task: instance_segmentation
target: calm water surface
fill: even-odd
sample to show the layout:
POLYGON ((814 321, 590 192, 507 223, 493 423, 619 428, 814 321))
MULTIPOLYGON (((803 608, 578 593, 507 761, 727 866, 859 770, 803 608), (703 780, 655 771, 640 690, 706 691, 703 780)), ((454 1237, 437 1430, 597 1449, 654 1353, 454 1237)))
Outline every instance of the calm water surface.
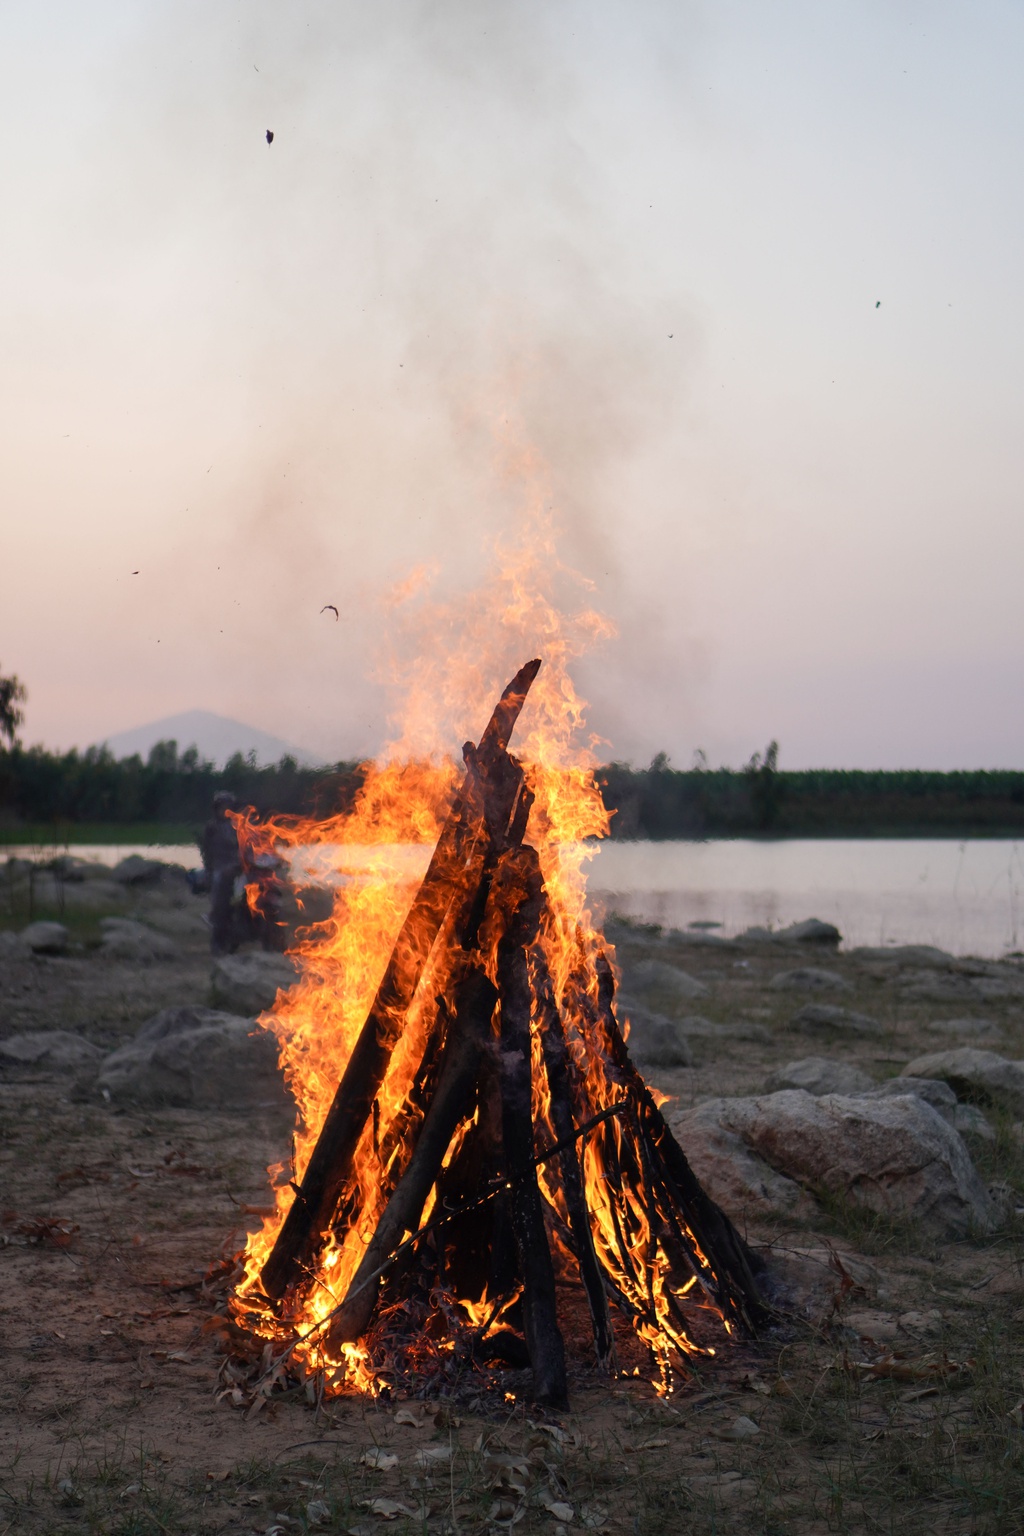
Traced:
MULTIPOLYGON (((590 863, 589 884, 597 908, 668 926, 702 923, 721 925, 713 930, 728 935, 752 925, 780 926, 812 916, 836 923, 848 944, 930 943, 957 953, 993 956, 1024 946, 1024 844, 1011 840, 821 840, 602 843, 590 863)), ((113 864, 131 851, 192 866, 199 861, 195 846, 73 847, 68 851, 113 864)), ((430 850, 396 851, 396 871, 413 877, 425 865, 430 850)), ((37 858, 52 849, 6 849, 7 853, 37 858)), ((346 864, 355 871, 360 860, 356 850, 347 850, 346 864)))
POLYGON ((1024 940, 1024 845, 1012 840, 819 840, 606 843, 591 865, 590 887, 608 909, 667 926, 684 927, 693 922, 721 923, 716 932, 731 934, 751 925, 784 926, 812 915, 837 924, 847 944, 929 943, 957 953, 993 956, 1018 948, 1024 940))

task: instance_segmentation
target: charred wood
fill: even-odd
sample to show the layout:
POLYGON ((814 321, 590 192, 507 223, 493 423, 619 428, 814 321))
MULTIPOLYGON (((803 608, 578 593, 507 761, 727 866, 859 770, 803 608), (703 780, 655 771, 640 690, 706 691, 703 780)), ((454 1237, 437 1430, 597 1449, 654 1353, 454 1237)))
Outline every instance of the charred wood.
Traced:
POLYGON ((374 1308, 376 1291, 367 1281, 380 1268, 409 1232, 416 1231, 427 1196, 437 1179, 457 1126, 472 1106, 473 1089, 497 996, 494 986, 482 971, 472 969, 457 989, 455 1017, 446 1043, 438 1082, 407 1168, 396 1186, 382 1214, 346 1297, 332 1324, 331 1336, 334 1341, 354 1341, 365 1331, 374 1308))
POLYGON ((542 897, 538 868, 525 857, 518 861, 522 882, 517 906, 498 945, 498 981, 500 1002, 502 1069, 502 1132, 506 1174, 513 1183, 508 1195, 511 1222, 524 1289, 522 1301, 525 1336, 533 1374, 533 1393, 537 1402, 554 1407, 567 1407, 567 1384, 564 1346, 557 1320, 555 1277, 536 1172, 533 1139, 531 1032, 532 995, 527 950, 537 936, 542 897))

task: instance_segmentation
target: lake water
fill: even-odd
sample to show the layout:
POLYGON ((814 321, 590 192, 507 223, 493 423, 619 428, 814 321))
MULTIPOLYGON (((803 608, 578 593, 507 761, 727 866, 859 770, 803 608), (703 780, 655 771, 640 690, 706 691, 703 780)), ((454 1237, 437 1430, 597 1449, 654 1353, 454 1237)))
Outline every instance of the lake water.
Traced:
MULTIPOLYGON (((603 843, 590 863, 589 884, 596 908, 667 926, 717 925, 711 930, 728 936, 752 925, 779 927, 812 916, 837 924, 847 944, 929 943, 957 953, 993 956, 1024 946, 1024 844, 1011 840, 815 840, 603 843)), ((76 846, 68 851, 113 864, 131 851, 191 866, 199 862, 195 845, 150 847, 76 846)), ((410 876, 425 865, 429 850, 410 849, 402 867, 410 876)), ((37 858, 52 850, 11 848, 6 853, 37 858)))

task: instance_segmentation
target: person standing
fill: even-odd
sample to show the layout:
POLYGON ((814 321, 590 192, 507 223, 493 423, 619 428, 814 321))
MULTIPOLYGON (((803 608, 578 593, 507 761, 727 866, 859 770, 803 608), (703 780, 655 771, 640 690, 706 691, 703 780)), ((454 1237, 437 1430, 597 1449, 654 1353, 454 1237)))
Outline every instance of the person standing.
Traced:
POLYGON ((211 951, 215 956, 233 952, 239 947, 233 921, 233 900, 235 883, 242 870, 237 834, 228 812, 236 808, 236 797, 228 791, 221 791, 214 795, 212 816, 203 829, 200 847, 204 867, 209 877, 210 893, 209 921, 211 930, 211 951))

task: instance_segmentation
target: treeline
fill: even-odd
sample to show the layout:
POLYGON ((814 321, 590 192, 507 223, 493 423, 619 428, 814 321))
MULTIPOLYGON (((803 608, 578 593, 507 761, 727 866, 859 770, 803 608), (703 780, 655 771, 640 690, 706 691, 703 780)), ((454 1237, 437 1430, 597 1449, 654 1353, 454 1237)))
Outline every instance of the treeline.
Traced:
POLYGON ((10 825, 174 823, 202 825, 209 816, 214 793, 223 789, 234 793, 241 804, 251 804, 260 811, 319 816, 350 806, 363 778, 361 764, 341 762, 328 769, 303 767, 289 756, 272 766, 259 767, 253 756, 234 755, 221 770, 200 758, 194 746, 179 754, 175 741, 156 743, 145 761, 138 755, 118 760, 104 747, 55 754, 37 747, 26 750, 17 745, 0 753, 0 816, 10 825))
MULTIPOLYGON (((599 771, 598 780, 618 840, 758 836, 1024 836, 1024 773, 1011 771, 779 771, 774 742, 763 756, 757 753, 743 769, 673 769, 662 754, 646 770, 615 762, 599 771)), ((118 760, 99 747, 61 754, 15 746, 0 753, 0 820, 15 829, 20 825, 73 827, 75 823, 201 825, 208 817, 214 793, 225 788, 259 811, 322 816, 349 808, 363 779, 363 765, 349 761, 311 770, 288 757, 266 768, 237 753, 221 770, 202 760, 193 747, 179 754, 174 741, 157 743, 145 761, 138 756, 118 760)))
POLYGON ((664 757, 656 758, 648 769, 639 771, 621 763, 608 766, 598 776, 606 806, 612 811, 613 837, 658 839, 753 836, 853 837, 874 836, 1024 836, 1024 771, 958 771, 954 772, 829 770, 779 771, 774 743, 763 758, 758 753, 744 769, 672 769, 664 757))

